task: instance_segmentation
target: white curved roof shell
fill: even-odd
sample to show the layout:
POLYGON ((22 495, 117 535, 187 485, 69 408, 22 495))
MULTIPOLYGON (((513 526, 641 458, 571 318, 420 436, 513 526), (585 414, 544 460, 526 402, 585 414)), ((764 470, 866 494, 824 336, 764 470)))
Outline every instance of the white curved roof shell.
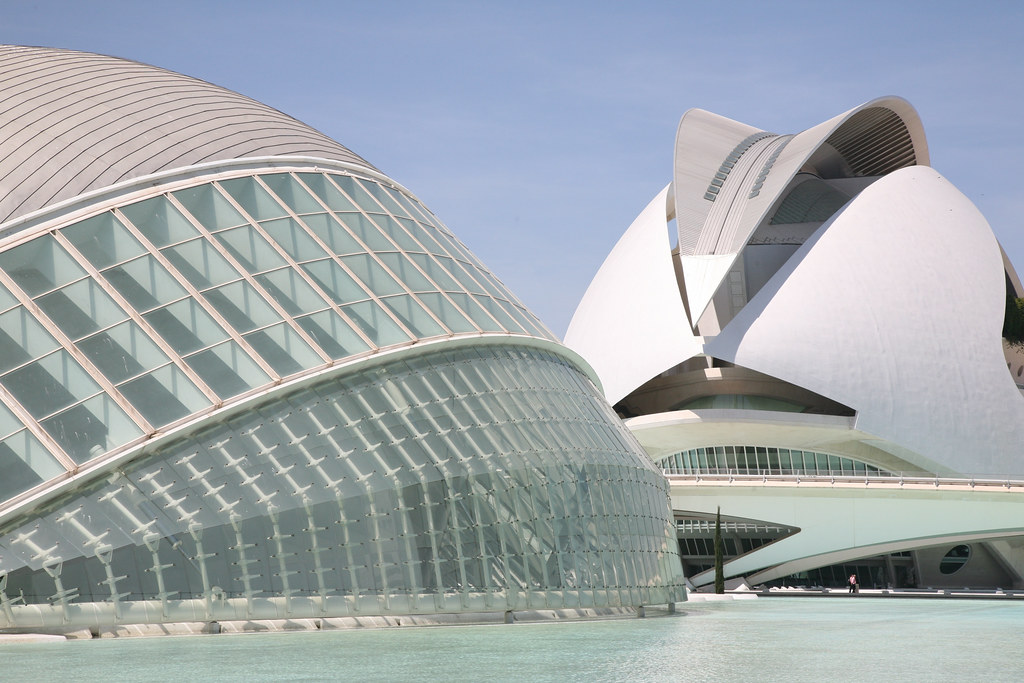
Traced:
POLYGON ((918 454, 915 461, 928 471, 974 473, 1020 472, 1017 454, 1024 439, 1024 400, 1007 371, 1000 340, 1006 288, 1001 250, 983 216, 968 199, 932 168, 918 166, 897 171, 873 183, 813 236, 705 348, 708 354, 807 388, 857 410, 857 428, 918 454))
MULTIPOLYGON (((616 245, 580 305, 565 340, 593 363, 613 403, 625 399, 624 411, 641 411, 630 427, 639 430, 674 413, 649 414, 632 392, 664 372, 687 373, 699 366, 679 363, 702 355, 765 375, 843 406, 856 416, 833 437, 829 448, 896 471, 922 470, 944 474, 1004 474, 1021 472, 1018 453, 1024 440, 1024 397, 1008 371, 1001 334, 1008 279, 1019 292, 1019 282, 982 215, 967 198, 931 168, 923 128, 915 110, 902 98, 886 97, 866 103, 794 136, 779 136, 696 109, 684 115, 677 134, 673 186, 669 192, 679 232, 677 279, 651 294, 656 277, 667 277, 665 226, 655 200, 616 245), (793 223, 797 174, 853 190, 852 199, 817 218, 793 223), (779 259, 773 270, 762 270, 772 257, 779 259), (742 281, 754 272, 754 285, 742 281)), ((663 436, 680 448, 733 441, 690 425, 663 436)), ((695 418, 773 426, 777 420, 762 410, 741 418, 695 408, 695 418)), ((777 430, 762 435, 772 444, 814 441, 810 432, 781 439, 777 430)), ((663 410, 677 410, 666 390, 663 410)))
POLYGON ((688 112, 680 122, 675 149, 676 214, 687 219, 678 221, 680 254, 692 323, 696 324, 751 236, 797 172, 820 151, 826 156, 839 157, 852 176, 879 175, 907 165, 928 164, 929 158, 923 128, 914 107, 899 97, 885 97, 868 102, 794 136, 780 136, 736 123, 704 112, 688 112), (735 146, 722 157, 723 148, 735 140, 735 146), (706 179, 703 188, 693 180, 702 176, 706 179), (721 166, 711 169, 707 166, 712 159, 721 166), (711 142, 717 140, 717 156, 711 142))
POLYGON ((0 224, 58 202, 132 178, 206 162, 269 156, 312 156, 372 167, 357 155, 316 130, 272 108, 241 95, 194 78, 128 60, 68 50, 4 45, 0 49, 0 224))
POLYGON ((667 186, 653 199, 621 238, 591 283, 567 330, 565 344, 587 358, 601 379, 606 398, 615 403, 652 376, 700 352, 701 344, 688 327, 685 310, 677 288, 665 218, 669 190, 667 186))

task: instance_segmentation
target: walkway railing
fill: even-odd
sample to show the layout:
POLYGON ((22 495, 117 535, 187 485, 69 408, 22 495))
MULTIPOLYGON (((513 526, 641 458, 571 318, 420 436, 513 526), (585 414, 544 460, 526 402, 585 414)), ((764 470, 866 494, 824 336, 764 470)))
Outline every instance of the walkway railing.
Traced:
POLYGON ((1024 479, 964 477, 943 477, 922 475, 884 474, 862 474, 842 473, 824 474, 788 473, 782 474, 765 471, 760 473, 710 472, 681 474, 663 470, 671 484, 686 485, 759 485, 830 487, 852 485, 883 488, 955 488, 959 490, 1004 490, 1024 493, 1024 479))

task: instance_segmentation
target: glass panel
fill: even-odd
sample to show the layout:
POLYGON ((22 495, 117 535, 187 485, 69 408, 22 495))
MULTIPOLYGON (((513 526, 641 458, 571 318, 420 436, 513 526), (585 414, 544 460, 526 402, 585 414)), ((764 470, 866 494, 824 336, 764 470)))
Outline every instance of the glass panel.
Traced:
POLYGON ((185 360, 211 389, 213 389, 223 400, 269 382, 270 378, 235 342, 230 341, 189 357, 185 360))
POLYGON ((531 315, 526 312, 523 308, 507 302, 503 304, 513 315, 527 333, 542 337, 548 336, 531 315))
POLYGON ((405 255, 395 252, 377 254, 380 259, 398 278, 407 288, 413 291, 436 291, 436 287, 430 283, 405 255))
POLYGON ((445 330, 435 321, 427 313, 411 296, 403 295, 382 299, 382 302, 419 338, 425 338, 445 334, 445 330))
POLYGON ((393 223, 407 235, 402 238, 401 245, 406 251, 419 252, 431 251, 424 245, 430 242, 424 240, 425 234, 422 228, 412 220, 401 217, 396 220, 388 217, 389 223, 393 223))
POLYGON ((366 343, 349 325, 339 314, 332 310, 328 310, 299 318, 296 321, 330 357, 336 360, 360 353, 370 348, 366 343))
POLYGON ((0 315, 0 374, 50 352, 59 347, 58 342, 21 306, 0 315))
MULTIPOLYGON (((448 297, 460 308, 462 312, 467 313, 476 325, 483 331, 508 331, 489 316, 475 300, 469 294, 449 292, 448 297)), ((420 297, 427 305, 431 305, 430 300, 425 294, 420 297)))
POLYGON ((137 256, 145 251, 142 245, 116 218, 110 211, 63 229, 62 234, 98 269, 102 269, 110 265, 128 260, 137 256))
POLYGON ((338 175, 331 175, 330 178, 363 210, 372 213, 381 213, 382 211, 378 203, 374 201, 360 183, 350 176, 338 175))
POLYGON ((389 216, 385 215, 374 215, 374 220, 381 229, 403 250, 420 252, 424 248, 418 244, 396 220, 389 216))
POLYGON ((467 273, 456 261, 450 258, 438 256, 436 259, 460 284, 459 289, 463 289, 474 294, 487 294, 486 290, 472 278, 467 273))
POLYGON ((255 278, 285 310, 288 314, 293 316, 298 314, 311 312, 325 308, 327 303, 296 271, 291 268, 285 268, 269 273, 259 275, 255 278))
POLYGON ((102 274, 137 311, 142 312, 186 296, 186 291, 152 256, 148 254, 126 264, 108 269, 102 274))
POLYGON ((472 277, 484 287, 488 293, 498 299, 513 300, 513 298, 510 294, 504 287, 499 285, 495 279, 488 273, 464 264, 464 267, 468 270, 472 277))
POLYGON ((359 183, 371 194, 390 212, 400 214, 402 213, 402 209, 389 193, 381 186, 375 182, 367 180, 363 180, 359 183))
POLYGON ((242 333, 280 321, 281 317, 247 281, 239 281, 204 293, 205 297, 233 328, 242 333))
POLYGON ((335 302, 342 305, 352 302, 365 299, 369 297, 365 290, 342 268, 332 260, 324 260, 303 265, 304 270, 313 278, 317 285, 332 296, 335 302))
POLYGON ((204 238, 200 238, 165 249, 161 252, 181 274, 196 288, 204 289, 240 278, 240 273, 204 238))
POLYGON ((128 321, 117 326, 88 338, 79 343, 78 347, 89 359, 112 383, 116 383, 168 362, 168 358, 140 327, 133 321, 128 321))
POLYGON ((420 266, 426 273, 429 278, 443 291, 462 291, 463 289, 451 275, 428 255, 419 253, 411 253, 407 255, 420 266))
POLYGON ((325 363, 302 338, 286 322, 278 325, 248 334, 244 338, 281 377, 287 376, 325 363))
POLYGON ((121 210, 137 229, 153 244, 158 248, 190 239, 198 235, 198 231, 165 196, 156 197, 121 208, 121 210))
MULTIPOLYGON (((13 412, 4 404, 0 402, 0 440, 24 428, 23 422, 15 416, 13 412)), ((0 472, 4 471, 0 468, 0 472)))
POLYGON ((325 250, 308 234, 304 228, 291 218, 267 221, 260 224, 276 243, 282 248, 296 261, 305 261, 322 258, 326 255, 325 250))
POLYGON ((0 500, 4 500, 23 492, 42 482, 65 473, 65 469, 27 429, 0 441, 0 471, 3 475, 0 479, 0 500))
POLYGON ((0 285, 0 311, 5 311, 18 303, 18 301, 8 290, 4 285, 0 285))
POLYGON ((68 352, 62 349, 7 375, 0 380, 18 402, 36 418, 50 414, 99 391, 99 386, 68 352))
POLYGON ((297 214, 316 212, 322 212, 323 208, 315 200, 306 189, 300 186, 289 173, 261 175, 260 177, 281 200, 297 214))
MULTIPOLYGON (((476 332, 477 328, 459 309, 439 293, 422 293, 417 296, 441 321, 451 332, 476 332)), ((488 320, 489 326, 497 331, 498 327, 493 320, 488 320)), ((469 295, 462 295, 464 298, 463 305, 469 305, 469 295)), ((478 307, 474 307, 482 318, 487 318, 478 307)))
POLYGON ((26 294, 33 297, 80 278, 85 275, 85 271, 57 244, 52 235, 44 235, 27 243, 0 253, 0 266, 26 294))
POLYGON ((183 355, 227 339, 229 334, 192 298, 188 298, 149 313, 143 317, 152 326, 177 353, 183 355))
POLYGON ((371 292, 378 296, 403 293, 403 289, 395 279, 386 272, 383 267, 367 254, 360 254, 341 257, 342 262, 366 285, 371 292))
POLYGON ((492 315, 509 331, 517 333, 524 333, 523 328, 492 298, 485 296, 474 295, 474 299, 492 315))
POLYGON ((414 213, 402 193, 392 188, 383 187, 381 188, 390 195, 395 203, 399 206, 399 210, 395 210, 392 212, 397 217, 413 216, 414 213))
POLYGON ((365 247, 357 242, 345 228, 330 214, 314 214, 302 216, 302 220, 330 249, 335 255, 366 252, 365 247))
POLYGON ((340 213, 335 215, 364 243, 373 251, 392 251, 396 249, 395 245, 386 239, 384 235, 368 217, 359 213, 340 213))
POLYGON ((422 219, 417 219, 423 223, 434 226, 439 225, 440 221, 421 203, 417 200, 411 198, 407 198, 417 210, 418 209, 422 219))
POLYGON ((270 246, 268 242, 250 226, 244 226, 215 233, 215 236, 238 261, 251 273, 274 269, 286 265, 284 258, 270 246))
POLYGON ((204 226, 209 230, 213 230, 245 224, 246 220, 210 183, 182 190, 172 193, 175 198, 204 226))
POLYGON ((181 370, 171 363, 151 373, 122 384, 118 389, 137 410, 155 427, 163 426, 202 409, 210 405, 210 401, 181 370))
POLYGON ((114 301, 92 278, 87 278, 37 299, 37 303, 50 319, 70 338, 74 340, 125 319, 127 315, 114 301))
POLYGON ((258 221, 286 216, 287 212, 270 194, 251 177, 220 181, 220 186, 229 193, 249 215, 258 221))
POLYGON ((330 209, 337 211, 355 211, 359 209, 346 197, 331 183, 327 179, 323 174, 301 173, 298 176, 302 182, 306 184, 330 209))
POLYGON ((394 214, 402 215, 402 209, 386 189, 378 183, 371 180, 364 179, 359 181, 362 186, 366 187, 370 194, 389 211, 394 214))
POLYGON ((343 307, 345 312, 378 347, 382 347, 401 342, 409 341, 409 337, 384 311, 379 305, 371 301, 367 301, 343 307))
POLYGON ((814 453, 818 473, 823 474, 828 474, 828 455, 820 453, 814 453))
POLYGON ((447 253, 428 232, 433 231, 432 227, 429 231, 420 224, 407 219, 399 219, 399 221, 407 230, 422 246, 418 251, 425 251, 429 253, 441 256, 447 256, 447 253))
POLYGON ((142 434, 141 430, 113 400, 105 394, 100 394, 57 415, 42 421, 41 424, 75 462, 82 463, 111 449, 128 442, 142 434))

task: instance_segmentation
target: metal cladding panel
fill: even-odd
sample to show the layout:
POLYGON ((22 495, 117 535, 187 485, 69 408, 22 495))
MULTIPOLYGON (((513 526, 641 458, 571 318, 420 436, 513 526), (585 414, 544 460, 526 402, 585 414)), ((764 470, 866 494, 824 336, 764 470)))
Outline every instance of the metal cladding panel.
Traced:
MULTIPOLYGON (((907 165, 928 164, 928 151, 920 119, 911 105, 899 97, 885 97, 868 102, 794 136, 757 140, 746 146, 731 172, 722 181, 722 197, 729 200, 717 204, 703 199, 707 208, 701 217, 702 224, 685 227, 679 220, 682 261, 691 314, 699 319, 738 255, 795 176, 822 147, 829 148, 829 140, 843 148, 830 151, 836 162, 854 166, 848 172, 859 176, 858 170, 868 169, 880 175, 907 165)), ((678 175, 680 147, 677 139, 676 160, 678 175)), ((721 132, 729 129, 719 122, 721 132)), ((684 114, 680 135, 687 118, 684 114)), ((713 139, 706 131, 705 137, 713 139)))
MULTIPOLYGON (((774 206, 793 178, 816 152, 836 135, 842 135, 848 123, 860 114, 875 109, 890 111, 898 118, 902 128, 901 134, 892 139, 880 134, 873 144, 884 154, 891 146, 906 145, 905 136, 910 138, 913 159, 909 164, 929 165, 929 155, 922 124, 917 113, 907 101, 897 97, 884 97, 868 102, 793 136, 779 153, 771 171, 764 176, 763 186, 757 195, 744 198, 741 216, 731 249, 740 252, 767 214, 774 206)), ((859 147, 850 143, 849 148, 859 147)))
POLYGON ((176 73, 122 59, 73 51, 34 47, 0 46, 0 223, 90 191, 147 174, 207 162, 258 156, 295 155, 319 157, 371 167, 365 160, 323 134, 274 109, 226 89, 176 73))
POLYGON ((1024 439, 1024 400, 1006 369, 1000 334, 1005 304, 1005 280, 1000 249, 985 220, 972 203, 932 168, 916 166, 893 172, 871 185, 817 232, 704 349, 711 355, 801 386, 856 409, 856 428, 886 441, 926 471, 977 475, 1020 473, 1017 454, 1024 439))
POLYGON ((673 181, 680 250, 683 255, 693 254, 713 203, 704 197, 710 184, 726 158, 745 137, 764 131, 751 126, 699 109, 691 109, 683 115, 678 128, 675 146, 673 181))

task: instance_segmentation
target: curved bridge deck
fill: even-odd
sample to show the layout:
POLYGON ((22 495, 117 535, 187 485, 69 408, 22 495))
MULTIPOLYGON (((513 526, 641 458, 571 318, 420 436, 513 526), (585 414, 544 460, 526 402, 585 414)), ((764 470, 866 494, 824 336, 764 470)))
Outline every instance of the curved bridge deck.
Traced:
MULTIPOLYGON (((750 585, 826 565, 851 561, 859 558, 950 543, 988 541, 1005 546, 1006 560, 1020 575, 1024 566, 1024 553, 1008 546, 1004 539, 1024 535, 1024 499, 1013 494, 1024 494, 1024 479, 968 478, 823 474, 745 474, 727 473, 668 474, 673 510, 712 518, 719 509, 724 517, 795 529, 796 533, 737 557, 725 564, 726 578, 744 576, 750 585)), ((714 579, 710 570, 689 578, 698 587, 714 579)))

